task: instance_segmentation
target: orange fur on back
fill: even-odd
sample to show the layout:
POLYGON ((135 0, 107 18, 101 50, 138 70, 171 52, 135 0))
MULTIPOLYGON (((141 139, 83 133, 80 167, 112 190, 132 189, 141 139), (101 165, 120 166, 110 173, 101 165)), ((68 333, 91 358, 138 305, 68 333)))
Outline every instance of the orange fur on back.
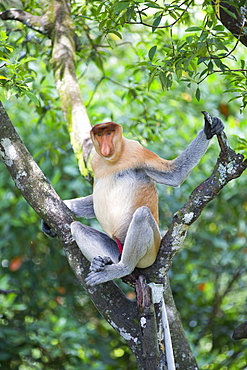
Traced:
POLYGON ((122 146, 122 151, 117 161, 108 161, 106 160, 96 153, 95 154, 92 161, 92 166, 96 180, 107 175, 112 174, 123 171, 128 169, 139 168, 154 168, 163 171, 168 171, 172 169, 172 161, 168 161, 161 158, 159 156, 145 148, 140 144, 136 141, 127 139, 122 137, 123 141, 122 146))

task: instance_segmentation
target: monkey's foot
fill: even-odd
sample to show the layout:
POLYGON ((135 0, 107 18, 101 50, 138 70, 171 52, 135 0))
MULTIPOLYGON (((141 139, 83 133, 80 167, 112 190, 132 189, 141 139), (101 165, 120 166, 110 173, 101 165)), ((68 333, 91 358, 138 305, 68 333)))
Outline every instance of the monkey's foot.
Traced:
POLYGON ((117 278, 121 278, 129 274, 134 270, 128 266, 124 266, 120 261, 118 264, 113 264, 115 263, 105 266, 104 270, 98 271, 93 271, 89 273, 85 280, 85 281, 88 286, 92 286, 112 280, 117 278))
POLYGON ((105 266, 108 265, 112 264, 113 262, 110 257, 104 256, 105 257, 97 256, 96 258, 95 256, 91 262, 90 269, 91 272, 98 272, 104 270, 105 266))

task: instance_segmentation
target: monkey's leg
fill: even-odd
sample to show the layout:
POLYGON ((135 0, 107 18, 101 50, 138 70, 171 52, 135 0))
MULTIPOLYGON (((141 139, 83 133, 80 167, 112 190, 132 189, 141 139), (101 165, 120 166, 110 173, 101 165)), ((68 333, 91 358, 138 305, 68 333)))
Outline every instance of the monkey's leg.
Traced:
POLYGON ((84 256, 90 261, 93 261, 90 269, 93 271, 99 271, 103 269, 106 264, 112 263, 118 263, 120 254, 118 248, 117 243, 106 234, 94 229, 79 222, 76 221, 71 224, 71 230, 72 234, 84 256))
POLYGON ((86 280, 87 284, 92 286, 101 283, 118 278, 123 277, 131 273, 140 262, 140 267, 146 267, 152 264, 155 260, 160 243, 160 233, 157 224, 150 211, 147 207, 139 207, 134 214, 128 230, 124 244, 123 253, 120 262, 110 265, 105 266, 103 270, 98 272, 94 271, 89 274, 86 280))
POLYGON ((161 238, 159 228, 151 212, 147 207, 144 206, 137 209, 133 216, 133 218, 128 230, 124 244, 123 255, 122 253, 121 262, 125 265, 132 266, 132 272, 135 267, 143 268, 151 266, 154 262, 156 258, 160 246, 161 238))

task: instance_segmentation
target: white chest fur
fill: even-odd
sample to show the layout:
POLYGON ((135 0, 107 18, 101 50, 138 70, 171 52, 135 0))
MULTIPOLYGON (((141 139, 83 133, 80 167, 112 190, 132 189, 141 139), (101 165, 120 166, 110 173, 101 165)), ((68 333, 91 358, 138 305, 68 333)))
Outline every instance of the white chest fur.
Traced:
POLYGON ((146 175, 144 171, 140 170, 129 170, 118 173, 113 176, 109 176, 99 179, 94 186, 93 197, 95 214, 103 229, 109 236, 113 238, 117 237, 122 242, 124 242, 127 230, 131 221, 133 214, 137 208, 143 205, 147 205, 147 198, 143 191, 150 187, 149 193, 153 191, 154 188, 153 183, 146 175), (144 198, 146 200, 142 203, 140 200, 144 198))

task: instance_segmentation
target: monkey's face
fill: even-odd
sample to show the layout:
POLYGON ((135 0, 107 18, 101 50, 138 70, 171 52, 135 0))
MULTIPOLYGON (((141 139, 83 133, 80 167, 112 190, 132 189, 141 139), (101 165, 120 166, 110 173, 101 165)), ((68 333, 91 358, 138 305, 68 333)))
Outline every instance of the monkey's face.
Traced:
POLYGON ((108 122, 110 123, 101 124, 94 126, 90 133, 92 141, 94 145, 96 151, 99 155, 105 159, 110 161, 114 161, 120 156, 121 152, 122 134, 122 130, 121 126, 112 122, 108 122))
POLYGON ((104 130, 103 132, 95 134, 95 136, 94 136, 98 144, 99 149, 100 151, 100 155, 101 155, 106 158, 110 158, 114 154, 114 150, 113 139, 115 132, 113 131, 104 130))

